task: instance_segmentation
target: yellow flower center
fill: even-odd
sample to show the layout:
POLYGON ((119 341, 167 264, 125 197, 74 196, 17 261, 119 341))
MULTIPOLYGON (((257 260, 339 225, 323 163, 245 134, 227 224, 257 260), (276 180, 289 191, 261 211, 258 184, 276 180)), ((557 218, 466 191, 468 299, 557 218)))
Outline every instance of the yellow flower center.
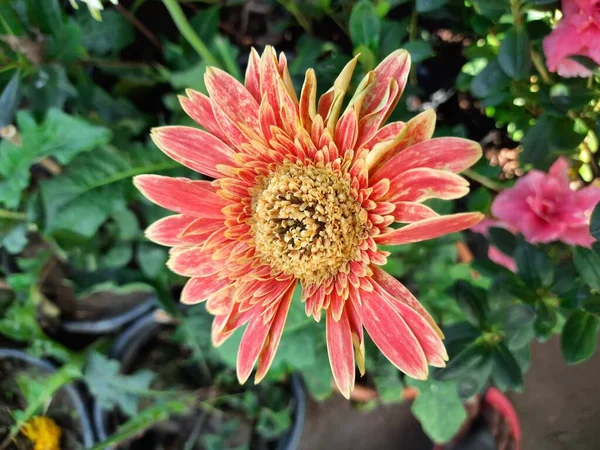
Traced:
POLYGON ((340 272, 348 272, 348 262, 361 258, 359 246, 366 236, 367 213, 356 199, 349 178, 327 167, 307 166, 292 163, 280 166, 260 183, 254 192, 252 205, 253 213, 252 229, 256 248, 264 262, 288 275, 293 275, 305 285, 320 283, 340 272))

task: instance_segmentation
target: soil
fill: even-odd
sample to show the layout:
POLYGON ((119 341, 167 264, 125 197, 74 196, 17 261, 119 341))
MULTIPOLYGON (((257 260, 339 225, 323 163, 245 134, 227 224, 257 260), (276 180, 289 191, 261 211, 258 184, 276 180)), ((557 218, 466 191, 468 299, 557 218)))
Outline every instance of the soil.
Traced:
MULTIPOLYGON (((18 360, 6 358, 0 360, 0 442, 5 438, 10 428, 14 423, 11 413, 17 410, 24 410, 27 406, 25 398, 21 394, 16 380, 18 376, 22 375, 28 378, 47 376, 47 373, 24 362, 18 360)), ((63 391, 59 390, 55 394, 46 410, 40 414, 52 418, 62 430, 63 434, 61 440, 61 450, 83 450, 82 431, 77 417, 74 416, 73 407, 68 397, 63 391)), ((20 433, 13 443, 9 445, 8 450, 33 450, 33 444, 20 433)))

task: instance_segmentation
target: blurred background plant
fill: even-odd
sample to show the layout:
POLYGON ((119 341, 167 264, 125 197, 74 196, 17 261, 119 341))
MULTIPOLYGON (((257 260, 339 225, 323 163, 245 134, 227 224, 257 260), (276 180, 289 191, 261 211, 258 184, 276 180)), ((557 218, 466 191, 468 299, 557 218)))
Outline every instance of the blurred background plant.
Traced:
MULTIPOLYGON (((199 177, 165 157, 148 139, 150 127, 165 124, 193 124, 180 108, 176 95, 190 88, 206 93, 202 74, 208 66, 219 66, 241 80, 250 47, 269 44, 286 53, 297 90, 308 67, 315 67, 323 93, 352 55, 361 54, 353 85, 389 53, 402 46, 410 51, 413 63, 409 86, 390 120, 408 120, 418 112, 432 107, 438 115, 437 135, 465 136, 481 142, 486 157, 465 174, 472 182, 471 195, 458 202, 425 201, 438 212, 483 211, 493 217, 496 194, 513 188, 515 181, 532 170, 546 172, 560 155, 569 163, 564 175, 571 189, 591 188, 583 220, 585 232, 600 240, 600 208, 590 215, 599 188, 600 70, 590 55, 575 47, 568 62, 579 64, 576 77, 566 78, 549 70, 544 51, 553 51, 544 41, 567 10, 554 0, 311 0, 195 1, 157 0, 89 1, 79 4, 56 0, 0 0, 0 249, 2 260, 0 287, 0 340, 2 347, 19 348, 64 366, 44 391, 44 401, 32 400, 34 380, 10 385, 22 404, 7 423, 0 421, 0 440, 15 437, 62 385, 79 378, 113 420, 104 445, 130 445, 146 428, 169 440, 169 422, 193 441, 187 448, 231 448, 279 438, 293 421, 293 403, 288 382, 291 373, 300 373, 310 395, 322 401, 333 393, 323 327, 306 317, 298 296, 294 300, 278 354, 265 383, 258 387, 237 387, 234 369, 239 332, 218 349, 211 349, 209 325, 203 306, 183 310, 177 303, 183 280, 166 269, 167 250, 145 240, 143 229, 166 213, 143 199, 130 183, 132 175, 152 173, 199 177), (110 352, 111 341, 126 325, 157 306, 152 351, 125 358, 110 352), (203 421, 173 420, 173 417, 204 417, 203 421)), ((525 239, 526 230, 496 220, 480 234, 471 232, 393 249, 386 270, 406 283, 443 327, 450 356, 449 366, 424 383, 403 376, 375 351, 367 351, 367 371, 355 398, 365 409, 382 402, 400 402, 408 388, 420 391, 411 408, 434 442, 449 442, 467 417, 463 403, 493 384, 503 390, 520 390, 530 362, 529 343, 559 334, 565 362, 576 365, 595 353, 600 312, 600 243, 580 246, 556 237, 540 240, 525 239)))

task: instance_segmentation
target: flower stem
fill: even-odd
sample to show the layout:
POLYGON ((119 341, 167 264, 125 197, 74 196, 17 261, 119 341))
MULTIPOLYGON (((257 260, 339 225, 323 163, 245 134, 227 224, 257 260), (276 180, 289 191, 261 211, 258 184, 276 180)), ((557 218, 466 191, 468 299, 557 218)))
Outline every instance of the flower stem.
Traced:
POLYGON ((26 216, 24 213, 0 209, 0 219, 16 220, 17 221, 25 220, 26 216))
POLYGON ((471 179, 493 191, 497 192, 501 192, 504 188, 499 184, 482 175, 479 174, 471 169, 467 169, 462 172, 462 174, 471 179))
POLYGON ((530 46, 530 51, 531 59, 536 69, 540 75, 544 83, 548 85, 552 85, 552 80, 549 73, 546 68, 539 53, 535 50, 534 50, 533 46, 530 46))
POLYGON ((215 56, 210 51, 206 45, 201 39, 190 25, 177 0, 162 0, 168 10, 173 20, 179 31, 204 61, 213 66, 220 67, 221 65, 215 56))

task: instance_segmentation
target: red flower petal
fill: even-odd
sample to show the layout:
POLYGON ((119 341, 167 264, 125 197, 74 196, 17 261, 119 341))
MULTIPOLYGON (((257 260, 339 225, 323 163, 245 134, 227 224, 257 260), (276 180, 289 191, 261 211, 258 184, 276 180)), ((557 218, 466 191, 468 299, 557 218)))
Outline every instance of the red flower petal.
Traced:
POLYGON ((406 123, 400 121, 396 121, 386 125, 378 130, 376 134, 366 142, 362 145, 359 141, 359 146, 363 148, 371 150, 375 145, 383 142, 392 140, 399 135, 402 130, 406 125, 406 123))
POLYGON ((155 222, 145 230, 145 234, 148 239, 158 244, 168 246, 175 246, 182 243, 179 237, 181 232, 189 226, 193 222, 197 220, 197 218, 193 216, 179 215, 174 215, 165 217, 155 222))
POLYGON ((448 358, 446 350, 439 335, 436 333, 437 325, 435 330, 422 315, 402 302, 397 301, 383 290, 377 291, 384 296, 391 306, 395 308, 409 327, 419 342, 425 354, 428 364, 438 367, 445 367, 445 362, 448 358))
POLYGON ((356 113, 352 108, 342 116, 342 117, 338 122, 335 129, 334 140, 338 148, 342 153, 349 149, 353 149, 358 135, 358 123, 356 113))
POLYGON ((248 326, 245 331, 239 346, 236 368, 237 372, 237 377, 240 384, 244 384, 249 377, 262 349, 267 337, 271 324, 269 320, 266 324, 260 315, 255 313, 250 321, 248 326))
POLYGON ((259 356, 258 365, 255 377, 255 383, 259 383, 267 373, 274 359, 284 328, 289 309, 296 286, 296 279, 288 280, 289 288, 284 293, 282 298, 279 301, 278 309, 273 319, 266 342, 259 356))
POLYGON ((417 312, 423 317, 436 332, 440 339, 444 337, 442 332, 433 319, 421 304, 403 284, 380 268, 375 266, 371 266, 373 273, 371 279, 382 289, 389 294, 389 298, 393 299, 397 302, 401 302, 417 312))
POLYGON ((204 251, 198 247, 187 248, 180 250, 177 246, 171 250, 170 257, 167 264, 170 270, 183 276, 200 277, 207 277, 218 273, 225 266, 225 260, 217 261, 212 259, 212 252, 208 251, 204 251))
POLYGON ((234 299, 235 285, 228 285, 218 291, 212 293, 207 299, 206 308, 209 313, 217 316, 226 314, 230 311, 234 303, 234 299))
POLYGON ((481 146, 476 142, 460 138, 444 137, 431 139, 412 146, 404 150, 390 159, 377 171, 370 178, 371 183, 375 182, 382 178, 393 178, 399 174, 414 168, 427 167, 433 169, 443 169, 458 173, 472 166, 482 155, 481 146))
POLYGON ((180 301, 185 304, 196 304, 205 301, 212 293, 217 291, 230 284, 230 280, 226 278, 222 279, 218 279, 217 277, 208 277, 202 278, 198 277, 189 279, 182 290, 180 301))
POLYGON ((184 111, 195 121, 209 132, 225 143, 230 144, 231 142, 223 132, 214 115, 209 98, 205 95, 191 89, 187 89, 186 94, 189 98, 179 96, 180 103, 184 111))
POLYGON ((418 143, 430 140, 435 130, 436 116, 435 111, 430 109, 423 112, 416 116, 408 122, 394 138, 374 146, 368 155, 366 160, 370 173, 375 173, 391 158, 407 148, 418 143))
POLYGON ((191 169, 208 176, 215 178, 222 177, 222 173, 217 170, 217 164, 230 165, 236 165, 231 158, 235 151, 213 135, 198 129, 182 126, 167 126, 153 129, 151 136, 156 145, 166 154, 174 160, 191 169))
POLYGON ((395 366, 409 376, 416 379, 426 379, 428 374, 427 360, 419 341, 395 308, 390 305, 378 292, 361 291, 362 308, 359 308, 365 329, 375 344, 390 361, 395 366))
POLYGON ((400 174, 390 181, 390 190, 386 197, 386 201, 401 201, 420 202, 432 198, 437 198, 447 200, 461 198, 469 192, 469 185, 468 181, 458 175, 448 171, 425 168, 418 168, 409 170, 400 174))
POLYGON ((261 100, 260 83, 260 57, 257 51, 253 47, 250 52, 248 64, 245 76, 245 87, 255 99, 259 104, 261 100))
POLYGON ((415 222, 396 230, 373 237, 378 245, 397 245, 418 242, 442 236, 447 234, 464 230, 469 228, 480 222, 485 216, 481 213, 464 213, 435 217, 415 222))
POLYGON ((306 73, 305 80, 302 89, 299 104, 299 116, 302 126, 310 133, 312 126, 312 120, 316 114, 316 91, 317 93, 316 76, 313 69, 309 69, 306 73))
POLYGON ((363 117, 374 112, 380 107, 383 100, 389 87, 390 81, 393 80, 397 83, 398 89, 395 100, 387 105, 387 109, 383 111, 382 122, 385 121, 395 106, 404 89, 410 70, 410 56, 407 51, 401 49, 392 53, 383 60, 375 69, 375 80, 372 86, 369 90, 362 104, 360 116, 363 117))
POLYGON ((157 175, 138 175, 133 180, 134 184, 141 192, 147 198, 158 205, 175 212, 207 219, 224 219, 225 215, 220 210, 228 204, 224 200, 217 196, 215 189, 208 181, 193 181, 186 178, 174 178, 157 175))
POLYGON ((259 105, 257 101, 243 85, 232 76, 221 70, 210 66, 205 73, 205 83, 212 102, 216 103, 228 118, 236 125, 242 124, 253 130, 258 130, 258 111, 259 105))
POLYGON ((352 340, 355 352, 356 364, 362 377, 365 373, 365 347, 362 320, 354 302, 358 302, 357 297, 359 295, 358 290, 351 288, 350 291, 350 298, 345 303, 345 309, 348 319, 352 335, 352 340))
POLYGON ((396 208, 392 214, 396 222, 405 223, 409 223, 416 222, 427 219, 437 217, 439 216, 434 210, 420 203, 408 202, 394 202, 396 208))
POLYGON ((354 354, 351 331, 347 315, 344 311, 338 321, 334 320, 332 310, 328 309, 326 315, 326 332, 327 346, 329 358, 334 380, 340 391, 344 397, 349 398, 354 386, 355 379, 354 354))

